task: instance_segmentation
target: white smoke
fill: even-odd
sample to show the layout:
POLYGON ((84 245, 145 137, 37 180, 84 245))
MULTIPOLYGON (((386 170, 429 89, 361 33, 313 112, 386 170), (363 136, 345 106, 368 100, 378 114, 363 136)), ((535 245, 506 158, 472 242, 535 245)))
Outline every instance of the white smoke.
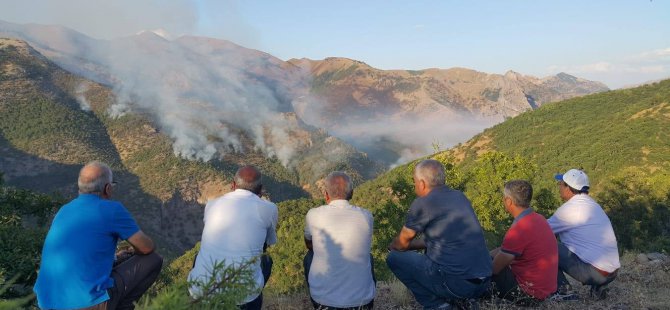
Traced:
POLYGON ((89 90, 89 86, 87 82, 81 82, 76 86, 75 91, 75 98, 79 104, 82 111, 89 111, 92 109, 91 108, 90 104, 86 98, 85 93, 89 90))

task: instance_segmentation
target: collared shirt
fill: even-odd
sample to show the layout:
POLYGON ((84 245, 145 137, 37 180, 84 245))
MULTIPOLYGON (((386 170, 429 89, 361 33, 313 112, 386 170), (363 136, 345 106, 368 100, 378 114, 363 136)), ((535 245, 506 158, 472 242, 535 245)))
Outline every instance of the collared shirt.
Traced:
POLYGON ((457 279, 468 279, 490 277, 492 273, 492 263, 486 245, 482 229, 469 200, 462 192, 443 186, 432 189, 426 196, 415 199, 410 207, 406 220, 405 226, 419 233, 424 233, 424 238, 426 245, 426 254, 432 261, 445 267, 444 270, 451 276, 457 279))
POLYGON ((541 300, 555 292, 557 287, 558 255, 557 243, 554 235, 545 218, 528 208, 516 217, 511 227, 506 233, 500 251, 513 255, 515 255, 510 267, 520 288, 527 294, 541 300))
POLYGON ((617 242, 610 220, 599 204, 586 194, 579 194, 572 197, 556 210, 553 216, 549 218, 548 222, 554 233, 560 237, 561 241, 570 251, 574 253, 583 261, 590 264, 598 269, 608 272, 613 272, 620 267, 617 242))
MULTIPOLYGON (((225 266, 238 266, 262 254, 264 242, 270 245, 277 243, 276 231, 278 216, 277 206, 273 203, 262 199, 248 190, 238 189, 206 203, 204 217, 204 227, 201 242, 201 246, 193 269, 189 275, 189 280, 207 280, 211 275, 212 266, 218 262, 225 262, 225 266)), ((256 264, 252 266, 257 290, 245 299, 244 303, 253 301, 259 294, 265 284, 259 259, 256 264)), ((190 287, 189 292, 195 296, 200 294, 196 287, 190 287)))
POLYGON ((309 210, 305 219, 305 238, 312 241, 314 255, 308 277, 311 297, 320 304, 333 307, 344 308, 360 306, 368 304, 375 297, 375 285, 372 277, 370 256, 373 225, 373 218, 370 212, 365 209, 352 205, 346 200, 333 200, 327 205, 309 210))
POLYGON ((53 309, 68 309, 89 307, 103 302, 109 299, 107 289, 115 286, 111 273, 118 239, 128 239, 140 229, 128 211, 118 202, 103 199, 93 194, 80 194, 77 198, 62 207, 55 216, 44 243, 40 268, 34 289, 40 308, 53 309))

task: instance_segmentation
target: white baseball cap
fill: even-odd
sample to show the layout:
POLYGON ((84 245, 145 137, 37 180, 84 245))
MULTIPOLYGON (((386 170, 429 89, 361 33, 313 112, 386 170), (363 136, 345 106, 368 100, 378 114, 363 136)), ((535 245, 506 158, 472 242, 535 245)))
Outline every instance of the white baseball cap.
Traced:
POLYGON ((575 169, 571 169, 563 174, 559 174, 555 175, 555 179, 564 182, 569 186, 574 189, 582 191, 586 190, 590 187, 588 177, 582 170, 575 169))

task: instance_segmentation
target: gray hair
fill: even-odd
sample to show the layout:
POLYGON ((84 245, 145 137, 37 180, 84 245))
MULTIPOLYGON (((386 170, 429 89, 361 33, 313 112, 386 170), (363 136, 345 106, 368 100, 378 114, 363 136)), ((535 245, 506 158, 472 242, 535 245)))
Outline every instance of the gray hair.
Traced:
POLYGON ((419 180, 423 180, 429 188, 434 188, 438 186, 445 185, 446 179, 446 175, 444 167, 439 161, 431 159, 427 159, 418 163, 415 168, 414 172, 414 176, 419 180))
POLYGON ((353 194, 353 185, 350 178, 346 173, 339 171, 334 171, 327 176, 325 180, 325 189, 331 199, 344 199, 348 200, 352 198, 353 194))
POLYGON ((514 204, 520 207, 525 208, 529 208, 531 203, 533 192, 532 187, 530 183, 524 180, 513 180, 505 183, 504 188, 504 196, 511 198, 514 204))
POLYGON ((112 184, 113 177, 112 172, 109 166, 99 161, 93 161, 86 164, 80 171, 78 179, 78 184, 79 192, 84 194, 91 193, 103 193, 106 184, 112 184))
POLYGON ((244 189, 250 191, 254 193, 258 193, 261 189, 262 185, 262 178, 261 174, 259 170, 253 166, 247 165, 248 166, 243 166, 238 169, 235 175, 234 180, 236 187, 240 189, 244 189))

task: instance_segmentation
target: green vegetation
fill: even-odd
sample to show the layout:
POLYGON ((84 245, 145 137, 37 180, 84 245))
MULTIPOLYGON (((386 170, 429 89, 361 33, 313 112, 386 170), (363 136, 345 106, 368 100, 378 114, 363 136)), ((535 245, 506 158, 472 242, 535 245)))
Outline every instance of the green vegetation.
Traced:
POLYGON ((255 283, 251 266, 255 261, 251 261, 237 268, 227 267, 221 262, 214 265, 209 278, 203 281, 187 282, 187 277, 199 248, 199 242, 194 248, 186 252, 183 256, 176 259, 169 265, 163 269, 157 281, 138 303, 138 309, 237 309, 236 305, 242 302, 254 289, 255 283), (189 287, 196 287, 203 293, 195 298, 191 298, 188 291, 189 287))
POLYGON ((303 262, 303 258, 307 251, 304 242, 304 221, 305 215, 309 209, 323 205, 325 203, 321 200, 303 199, 284 201, 278 204, 279 210, 279 222, 277 231, 278 243, 267 250, 273 259, 273 271, 268 286, 269 294, 283 294, 296 291, 304 286, 303 262))
POLYGON ((0 173, 0 254, 0 286, 4 283, 12 283, 11 289, 5 289, 0 297, 24 296, 29 293, 36 279, 36 271, 39 264, 43 242, 47 232, 46 225, 49 219, 62 204, 62 199, 34 193, 30 191, 8 187, 2 185, 2 177, 0 173))
POLYGON ((337 81, 351 75, 355 72, 358 67, 358 64, 352 64, 346 68, 332 71, 328 71, 323 73, 319 75, 314 78, 311 84, 311 91, 318 92, 324 90, 331 82, 337 81))

